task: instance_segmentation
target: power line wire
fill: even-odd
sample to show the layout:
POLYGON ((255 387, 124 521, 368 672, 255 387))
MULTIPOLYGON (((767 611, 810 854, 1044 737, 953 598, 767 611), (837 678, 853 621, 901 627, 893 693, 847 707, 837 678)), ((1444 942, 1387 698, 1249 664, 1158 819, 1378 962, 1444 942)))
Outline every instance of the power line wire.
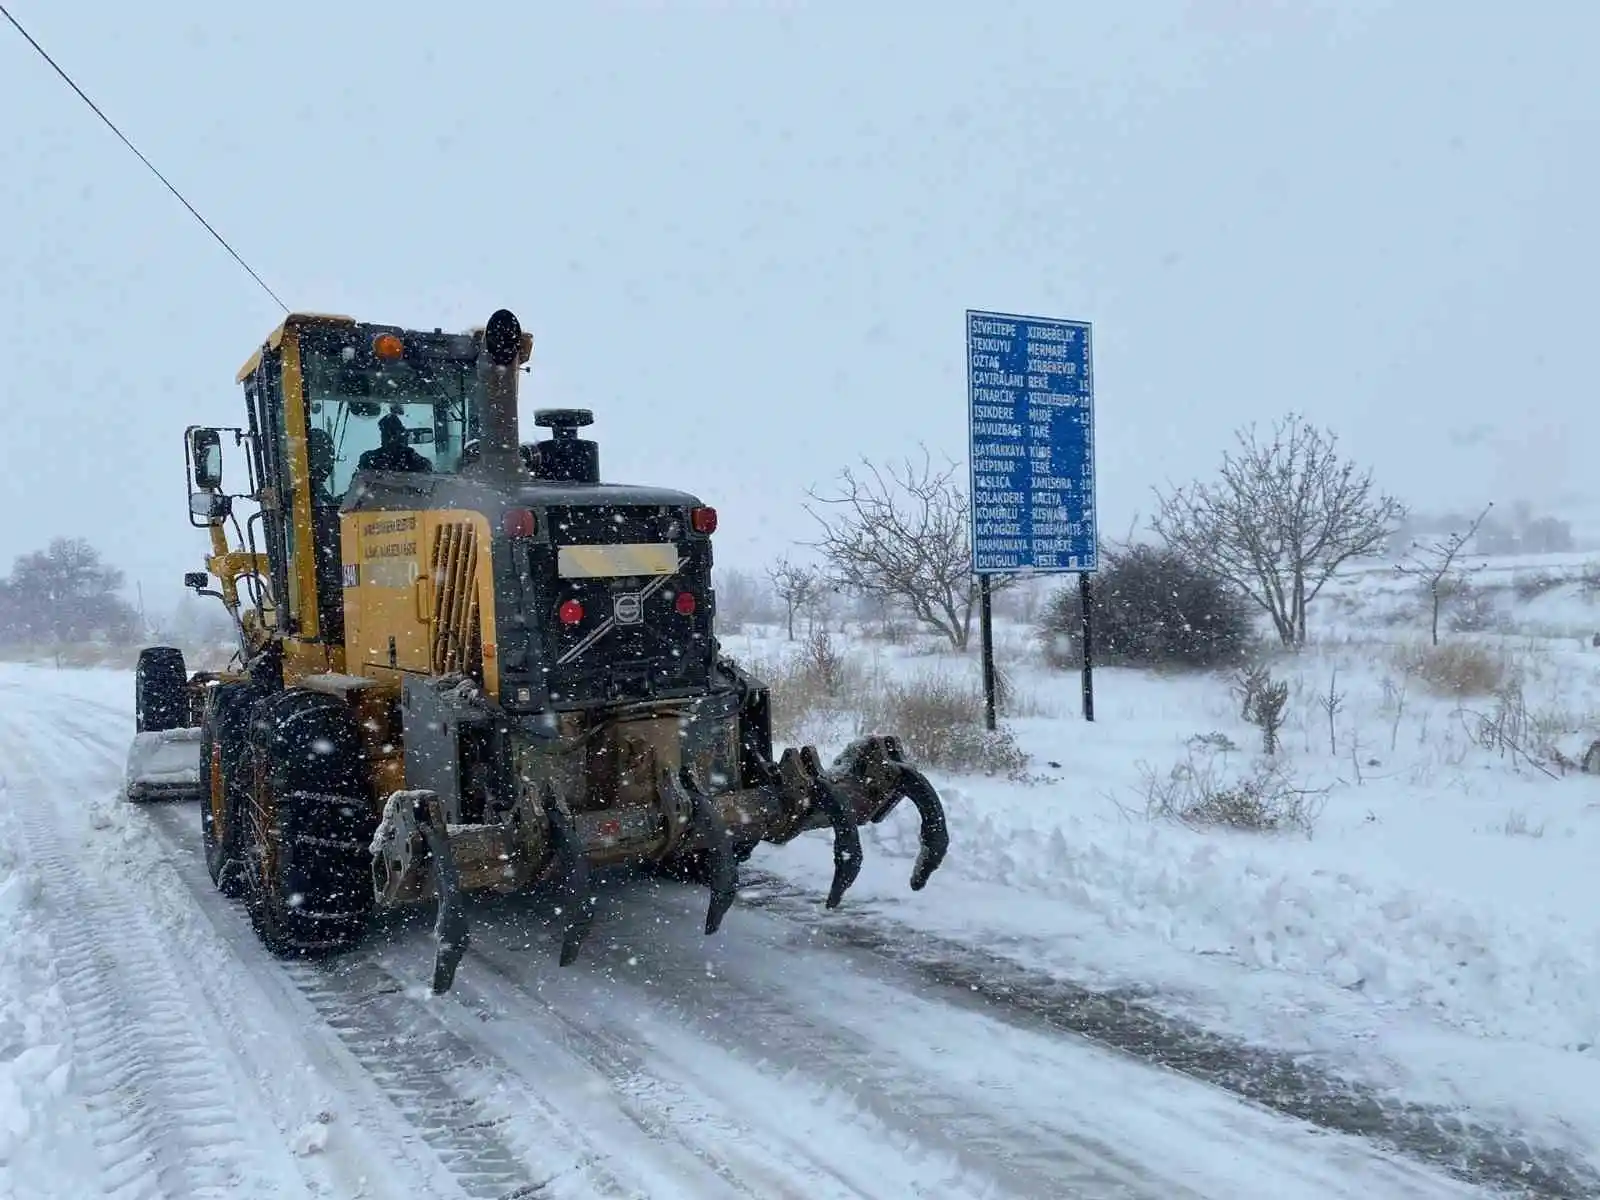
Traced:
POLYGON ((137 148, 12 15, 1 3, 0 13, 90 108, 97 116, 177 199, 286 314, 291 310, 261 277, 195 208, 137 148))

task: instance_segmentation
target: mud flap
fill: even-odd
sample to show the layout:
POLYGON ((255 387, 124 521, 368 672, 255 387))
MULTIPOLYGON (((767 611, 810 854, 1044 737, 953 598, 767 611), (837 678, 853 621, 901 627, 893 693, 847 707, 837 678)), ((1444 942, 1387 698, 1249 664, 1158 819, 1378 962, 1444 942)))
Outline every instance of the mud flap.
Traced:
POLYGON ((594 914, 594 898, 588 886, 588 864, 575 824, 569 811, 547 786, 544 802, 555 857, 559 867, 558 895, 561 913, 564 917, 559 963, 567 967, 575 960, 591 926, 594 914))
POLYGON ((437 795, 430 793, 417 804, 416 819, 429 850, 438 904, 435 927, 437 945, 432 983, 433 994, 442 994, 450 989, 459 963, 469 944, 470 936, 459 884, 459 875, 448 836, 442 805, 437 795))
POLYGON ((831 910, 838 907, 845 893, 859 875, 864 857, 859 830, 848 802, 824 775, 816 749, 809 745, 801 749, 801 762, 806 775, 811 779, 815 802, 828 818, 834 833, 834 872, 825 907, 831 910))

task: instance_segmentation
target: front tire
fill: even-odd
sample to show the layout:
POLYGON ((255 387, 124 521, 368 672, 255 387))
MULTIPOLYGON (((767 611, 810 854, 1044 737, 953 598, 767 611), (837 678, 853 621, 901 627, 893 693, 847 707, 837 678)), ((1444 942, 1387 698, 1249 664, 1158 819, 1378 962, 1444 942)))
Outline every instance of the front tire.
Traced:
POLYGON ((245 868, 247 906, 257 935, 273 953, 284 957, 339 952, 353 947, 364 935, 372 904, 369 845, 376 824, 368 794, 362 740, 353 712, 335 696, 296 688, 265 699, 253 707, 248 739, 249 799, 239 832, 245 868))
POLYGON ((171 647, 151 647, 141 651, 137 661, 135 678, 136 728, 137 732, 157 732, 184 727, 189 713, 186 666, 181 650, 171 647))

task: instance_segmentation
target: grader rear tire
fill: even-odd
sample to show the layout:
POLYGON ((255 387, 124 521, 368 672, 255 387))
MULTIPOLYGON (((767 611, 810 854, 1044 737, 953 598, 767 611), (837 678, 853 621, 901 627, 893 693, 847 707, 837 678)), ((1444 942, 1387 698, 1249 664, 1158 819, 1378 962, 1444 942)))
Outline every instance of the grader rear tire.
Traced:
POLYGON ((274 954, 287 957, 335 953, 352 948, 364 935, 372 905, 369 844, 376 823, 362 766, 362 740, 353 712, 334 696, 293 688, 257 703, 253 709, 248 745, 250 803, 240 830, 245 863, 247 906, 257 935, 274 954))
POLYGON ((141 651, 137 661, 135 678, 136 732, 158 732, 184 727, 189 711, 186 665, 181 650, 170 647, 151 647, 141 651))

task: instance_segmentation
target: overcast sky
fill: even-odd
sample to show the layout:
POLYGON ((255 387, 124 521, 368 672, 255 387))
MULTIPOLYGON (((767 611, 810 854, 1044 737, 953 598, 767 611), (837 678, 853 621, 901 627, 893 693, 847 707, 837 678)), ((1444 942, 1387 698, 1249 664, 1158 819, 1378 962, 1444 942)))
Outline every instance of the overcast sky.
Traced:
MULTIPOLYGON (((966 454, 963 310, 980 307, 1093 321, 1102 531, 1120 535, 1160 482, 1212 471, 1235 426, 1298 408, 1334 430, 1400 496, 1423 507, 1518 498, 1575 511, 1591 506, 1600 421, 1593 365, 1600 170, 1600 4, 1424 2, 861 3, 274 4, 5 0, 13 13, 295 308, 426 326, 465 327, 508 305, 537 340, 522 404, 593 407, 607 477, 694 489, 722 511, 719 561, 756 567, 812 533, 803 493, 861 455, 966 454)), ((180 432, 187 422, 238 422, 237 369, 281 314, 9 27, 0 28, 0 566, 55 534, 85 535, 168 603, 204 548, 186 520, 180 432)))

